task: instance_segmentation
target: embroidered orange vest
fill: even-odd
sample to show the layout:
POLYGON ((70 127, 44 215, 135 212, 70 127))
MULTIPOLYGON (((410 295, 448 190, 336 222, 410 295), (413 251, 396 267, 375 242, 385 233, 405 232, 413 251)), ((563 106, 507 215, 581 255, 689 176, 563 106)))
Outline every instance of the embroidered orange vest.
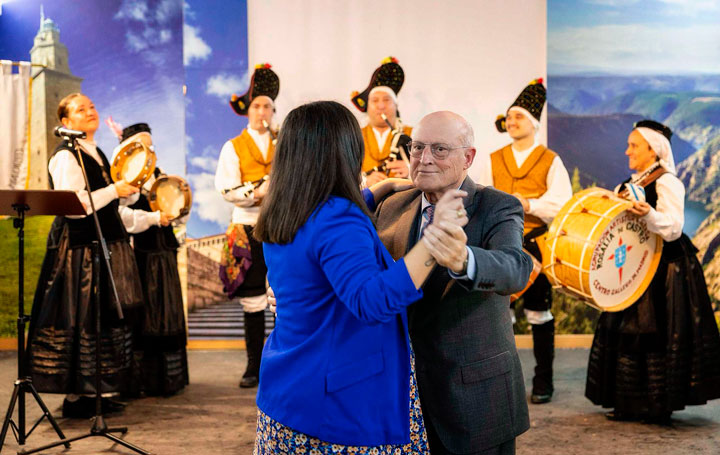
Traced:
MULTIPOLYGON (((392 135, 389 134, 381 151, 380 150, 374 133, 371 125, 369 124, 361 129, 365 147, 365 153, 361 171, 366 172, 377 166, 385 159, 389 156, 392 139, 392 135)), ((403 126, 402 130, 404 134, 410 136, 413 128, 409 126, 403 126)))
POLYGON ((261 152, 246 129, 242 133, 231 140, 236 154, 238 156, 242 182, 255 181, 259 180, 269 173, 274 155, 274 145, 270 142, 267 154, 267 159, 264 159, 261 152))
MULTIPOLYGON (((518 169, 510 144, 494 152, 490 155, 494 187, 509 194, 518 193, 529 199, 538 198, 547 191, 547 177, 556 153, 541 145, 535 148, 524 162, 518 169)), ((541 219, 533 215, 525 214, 525 220, 524 235, 533 229, 546 225, 541 219)))

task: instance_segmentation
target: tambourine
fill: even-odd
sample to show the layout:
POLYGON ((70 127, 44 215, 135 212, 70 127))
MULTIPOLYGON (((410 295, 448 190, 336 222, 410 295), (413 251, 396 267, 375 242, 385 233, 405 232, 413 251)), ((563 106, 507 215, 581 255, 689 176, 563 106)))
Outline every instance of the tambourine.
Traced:
POLYGON ((172 221, 189 214, 192 203, 192 192, 187 182, 181 177, 174 175, 162 175, 155 180, 147 197, 152 211, 160 211, 172 217, 172 221))
POLYGON ((152 176, 156 166, 156 156, 154 152, 140 141, 134 141, 127 144, 120 149, 116 155, 111 166, 111 178, 116 182, 123 180, 131 185, 139 188, 152 176))

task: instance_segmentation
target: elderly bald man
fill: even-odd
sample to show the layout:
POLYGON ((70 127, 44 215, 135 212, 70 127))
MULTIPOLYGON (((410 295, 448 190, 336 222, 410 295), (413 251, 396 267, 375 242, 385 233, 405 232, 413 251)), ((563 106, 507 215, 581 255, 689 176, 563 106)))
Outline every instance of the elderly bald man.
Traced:
POLYGON ((408 308, 409 329, 416 360, 418 386, 432 454, 515 454, 515 438, 530 427, 524 385, 509 312, 509 295, 525 287, 532 267, 531 260, 522 250, 523 209, 517 198, 489 187, 478 186, 466 174, 476 154, 473 129, 464 118, 454 113, 445 111, 426 115, 413 132, 410 153, 410 172, 416 188, 394 193, 380 202, 376 208, 377 228, 381 239, 395 259, 399 259, 417 242, 421 232, 425 232, 425 241, 441 258, 437 262, 448 266, 436 268, 423 286, 424 297, 408 308), (457 189, 468 192, 463 202, 469 221, 465 228, 454 229, 447 220, 433 219, 434 203, 447 191, 457 189), (451 234, 450 240, 441 230, 451 234))

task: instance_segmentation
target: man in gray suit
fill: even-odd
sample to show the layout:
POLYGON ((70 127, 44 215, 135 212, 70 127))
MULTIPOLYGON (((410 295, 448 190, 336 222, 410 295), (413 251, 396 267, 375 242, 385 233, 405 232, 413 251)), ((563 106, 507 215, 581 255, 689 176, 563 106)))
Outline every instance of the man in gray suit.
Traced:
POLYGON ((432 454, 515 454, 515 437, 530 428, 524 384, 509 311, 509 295, 522 289, 527 282, 532 266, 531 259, 522 251, 523 211, 519 201, 508 194, 475 184, 466 174, 475 156, 473 129, 462 116, 449 112, 435 112, 424 117, 413 132, 410 153, 410 171, 416 188, 392 194, 379 204, 376 211, 378 233, 393 257, 399 260, 417 241, 421 234, 441 266, 436 268, 423 286, 424 298, 408 308, 409 330, 414 351, 420 398, 432 454), (458 189, 468 193, 464 200, 465 214, 459 209, 457 217, 468 216, 469 223, 457 233, 447 220, 433 219, 434 204, 444 193, 458 189))

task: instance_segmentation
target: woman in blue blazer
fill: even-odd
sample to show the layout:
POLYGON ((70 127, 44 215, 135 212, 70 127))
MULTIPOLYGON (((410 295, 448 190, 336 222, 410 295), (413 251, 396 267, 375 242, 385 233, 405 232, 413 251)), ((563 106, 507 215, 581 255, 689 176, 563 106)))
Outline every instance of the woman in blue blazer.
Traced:
MULTIPOLYGON (((301 106, 290 112, 281 129, 268 191, 254 233, 263 242, 269 282, 277 301, 277 322, 264 348, 257 399, 259 412, 255 454, 329 452, 338 453, 427 453, 427 443, 415 383, 407 332, 406 307, 423 296, 420 287, 434 265, 434 259, 422 241, 396 263, 379 240, 359 188, 363 146, 360 128, 350 111, 337 102, 317 102, 301 106)), ((436 204, 435 220, 445 213, 459 225, 466 223, 459 191, 436 204)))

